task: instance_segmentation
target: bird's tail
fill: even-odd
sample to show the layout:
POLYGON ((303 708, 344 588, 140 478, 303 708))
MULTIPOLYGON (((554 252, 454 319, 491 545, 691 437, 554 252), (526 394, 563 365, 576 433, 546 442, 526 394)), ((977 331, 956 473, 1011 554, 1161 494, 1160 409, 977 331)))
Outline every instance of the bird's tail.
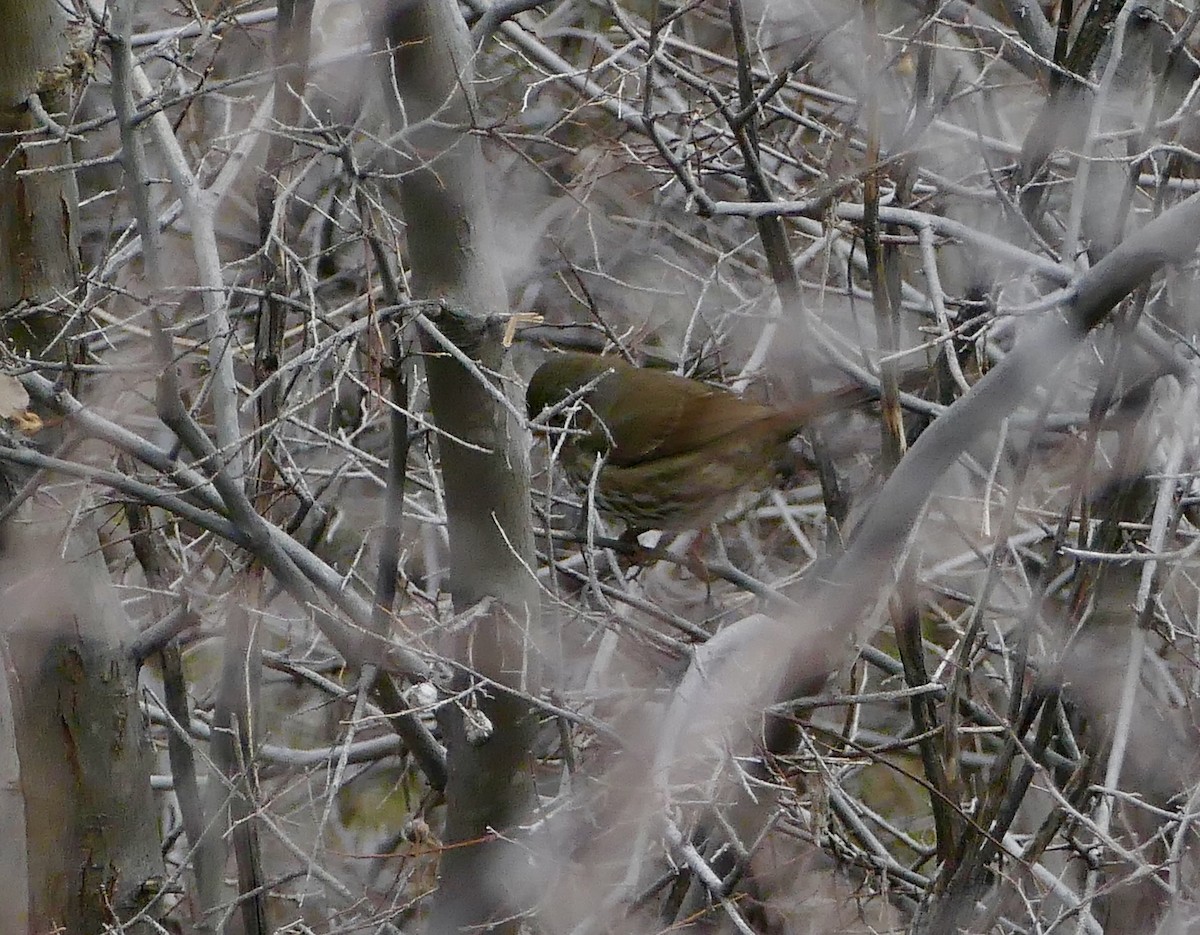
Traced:
POLYGON ((851 384, 834 390, 816 394, 802 402, 790 406, 780 411, 778 422, 784 433, 789 436, 797 434, 817 419, 849 410, 878 400, 881 396, 877 389, 859 384, 851 384))

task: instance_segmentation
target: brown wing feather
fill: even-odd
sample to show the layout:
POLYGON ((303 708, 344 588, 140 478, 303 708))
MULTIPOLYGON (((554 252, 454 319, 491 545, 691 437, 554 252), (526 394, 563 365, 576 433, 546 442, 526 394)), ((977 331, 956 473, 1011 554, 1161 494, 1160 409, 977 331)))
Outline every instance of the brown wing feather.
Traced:
POLYGON ((693 450, 725 435, 758 415, 771 412, 725 390, 664 372, 631 369, 622 373, 622 379, 603 381, 589 400, 611 436, 613 445, 608 457, 611 464, 628 466, 693 450))
POLYGON ((759 432, 764 444, 779 444, 797 434, 815 419, 849 409, 878 398, 878 393, 867 387, 853 385, 817 395, 800 404, 782 409, 763 405, 744 399, 729 391, 666 374, 646 372, 657 379, 635 388, 624 381, 620 396, 626 400, 642 399, 642 405, 615 406, 616 416, 608 420, 615 446, 608 456, 609 463, 628 467, 654 459, 670 457, 703 448, 736 433, 759 432), (671 394, 671 404, 652 408, 645 405, 646 394, 657 388, 666 388, 665 378, 671 380, 673 388, 685 383, 690 391, 671 394), (633 413, 626 418, 621 413, 633 413))
POLYGON ((645 422, 632 419, 629 433, 616 435, 617 447, 609 457, 614 464, 631 465, 661 458, 666 458, 700 449, 772 415, 773 411, 718 388, 702 387, 707 391, 703 395, 693 394, 672 399, 670 405, 655 408, 650 419, 645 422))
POLYGON ((862 386, 852 386, 820 395, 797 406, 781 410, 746 400, 730 391, 663 371, 635 367, 618 359, 564 353, 541 367, 530 385, 528 398, 531 415, 610 370, 585 399, 604 427, 593 426, 588 436, 577 441, 581 448, 607 453, 607 463, 625 468, 695 450, 737 432, 746 431, 765 422, 771 423, 773 436, 780 442, 799 432, 813 418, 852 407, 875 398, 877 394, 862 386))

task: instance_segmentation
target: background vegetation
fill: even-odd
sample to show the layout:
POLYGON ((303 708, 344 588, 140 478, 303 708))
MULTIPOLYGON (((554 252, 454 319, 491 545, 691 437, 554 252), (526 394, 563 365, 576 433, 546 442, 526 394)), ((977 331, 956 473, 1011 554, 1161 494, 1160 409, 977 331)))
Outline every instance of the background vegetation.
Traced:
POLYGON ((1 814, 6 931, 457 932, 1186 932, 1196 926, 1198 624, 1196 192, 1196 9, 1184 2, 878 1, 435 0, 63 5, 10 0, 0 50, 0 418, 1 814), (708 534, 658 539, 653 561, 637 566, 583 511, 523 414, 523 382, 553 346, 620 352, 779 404, 850 382, 879 388, 882 403, 812 427, 781 484, 708 534))

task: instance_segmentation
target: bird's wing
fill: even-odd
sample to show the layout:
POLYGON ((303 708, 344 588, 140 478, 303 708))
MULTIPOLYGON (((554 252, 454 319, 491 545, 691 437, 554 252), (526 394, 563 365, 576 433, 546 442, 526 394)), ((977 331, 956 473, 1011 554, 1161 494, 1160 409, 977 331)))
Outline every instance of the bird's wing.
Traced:
POLYGON ((639 371, 624 374, 625 379, 602 382, 590 400, 604 428, 597 426, 592 431, 592 442, 597 450, 608 450, 607 463, 624 467, 690 452, 744 428, 760 413, 766 418, 774 411, 749 402, 726 390, 661 372, 639 371))

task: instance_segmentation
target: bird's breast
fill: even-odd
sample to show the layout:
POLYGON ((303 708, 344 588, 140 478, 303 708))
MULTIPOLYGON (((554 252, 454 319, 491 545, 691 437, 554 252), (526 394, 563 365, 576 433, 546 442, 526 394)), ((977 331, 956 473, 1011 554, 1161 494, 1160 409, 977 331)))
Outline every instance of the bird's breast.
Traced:
MULTIPOLYGON (((719 443, 711 443, 698 450, 628 465, 604 464, 597 474, 594 492, 596 506, 609 517, 619 519, 628 525, 676 531, 700 527, 725 518, 744 506, 748 494, 771 485, 779 452, 765 449, 761 439, 732 437, 719 443)), ((578 451, 575 456, 567 458, 564 465, 574 486, 584 492, 592 482, 595 458, 578 451)))

